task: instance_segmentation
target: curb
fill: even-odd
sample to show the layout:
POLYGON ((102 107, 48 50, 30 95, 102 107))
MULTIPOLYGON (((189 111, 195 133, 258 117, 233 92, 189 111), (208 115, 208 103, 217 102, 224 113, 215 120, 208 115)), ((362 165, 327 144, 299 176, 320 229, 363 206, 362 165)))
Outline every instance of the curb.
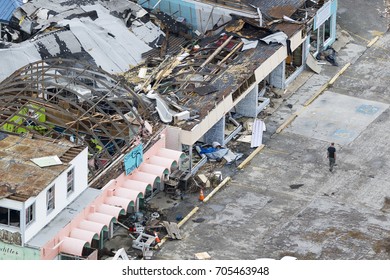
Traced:
POLYGON ((295 119, 298 115, 299 114, 295 113, 292 115, 280 126, 279 127, 276 131, 275 133, 278 134, 288 126, 291 122, 295 120, 295 119))
POLYGON ((197 212, 200 209, 197 205, 190 213, 185 216, 187 217, 184 217, 178 224, 179 229, 182 226, 197 212))
MULTIPOLYGON (((226 177, 210 194, 202 201, 205 203, 217 192, 228 182, 231 180, 231 177, 226 177)), ((179 228, 183 226, 193 215, 197 213, 200 208, 197 206, 179 222, 178 225, 179 228)), ((164 236, 159 243, 154 246, 153 248, 156 250, 160 249, 163 244, 168 240, 168 236, 164 236)))
POLYGON ((309 99, 304 103, 305 108, 306 107, 309 105, 320 95, 329 87, 327 86, 333 85, 336 80, 351 66, 351 63, 349 62, 337 73, 326 83, 309 99))
POLYGON ((328 85, 333 85, 333 84, 339 77, 341 75, 350 67, 351 63, 349 62, 328 82, 328 85))
POLYGON ((229 177, 227 177, 212 191, 203 201, 203 203, 205 203, 217 192, 228 182, 231 180, 231 177, 227 176, 229 177))
MULTIPOLYGON (((178 226, 179 228, 185 224, 200 208, 199 207, 195 207, 192 211, 183 218, 178 224, 178 226)), ((168 237, 166 236, 164 236, 158 244, 157 244, 153 247, 155 250, 160 249, 163 244, 168 240, 168 237)))
POLYGON ((254 156, 260 152, 265 146, 263 143, 262 145, 261 145, 248 156, 238 167, 238 169, 243 169, 245 166, 247 164, 252 160, 254 156))
POLYGON ((367 48, 370 48, 372 46, 379 40, 380 36, 377 36, 371 40, 367 45, 367 48))

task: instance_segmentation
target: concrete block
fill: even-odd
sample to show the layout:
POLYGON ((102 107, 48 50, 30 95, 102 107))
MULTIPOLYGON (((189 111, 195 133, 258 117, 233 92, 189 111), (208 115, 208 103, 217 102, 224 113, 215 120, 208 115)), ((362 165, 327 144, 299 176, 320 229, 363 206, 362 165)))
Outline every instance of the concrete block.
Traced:
POLYGON ((197 176, 203 185, 207 188, 209 188, 211 185, 210 181, 204 174, 201 174, 197 175, 197 176))

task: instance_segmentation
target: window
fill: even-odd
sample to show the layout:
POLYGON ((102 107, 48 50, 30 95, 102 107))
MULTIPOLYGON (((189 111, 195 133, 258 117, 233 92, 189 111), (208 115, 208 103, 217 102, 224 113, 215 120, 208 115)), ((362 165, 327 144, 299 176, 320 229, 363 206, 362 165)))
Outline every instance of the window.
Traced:
POLYGON ((29 206, 26 210, 26 225, 28 225, 34 221, 35 219, 35 203, 33 203, 33 204, 29 206))
POLYGON ((20 227, 20 211, 6 208, 0 207, 0 224, 7 225, 7 226, 20 227))
POLYGON ((72 169, 68 171, 67 176, 67 195, 71 194, 74 190, 74 168, 72 168, 72 169))
POLYGON ((329 18, 329 20, 328 18, 324 24, 323 23, 324 33, 324 42, 325 42, 329 39, 331 38, 331 18, 329 18))
POLYGON ((55 207, 55 185, 53 185, 47 192, 47 214, 51 212, 55 207))

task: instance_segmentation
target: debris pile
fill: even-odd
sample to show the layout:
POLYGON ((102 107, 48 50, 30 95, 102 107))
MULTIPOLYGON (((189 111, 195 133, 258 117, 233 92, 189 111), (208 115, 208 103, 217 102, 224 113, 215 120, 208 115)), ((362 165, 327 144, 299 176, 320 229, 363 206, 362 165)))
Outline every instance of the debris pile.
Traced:
POLYGON ((127 252, 130 256, 132 253, 137 257, 142 257, 146 259, 152 258, 154 250, 158 248, 159 243, 164 239, 174 239, 178 240, 182 239, 179 228, 177 223, 166 221, 165 216, 159 211, 151 212, 154 209, 144 209, 144 210, 136 212, 123 218, 118 224, 127 230, 127 237, 131 240, 131 248, 136 251, 128 250, 127 252))
POLYGON ((0 48, 0 59, 4 66, 0 77, 0 81, 7 77, 20 67, 39 60, 57 57, 79 59, 95 65, 110 73, 120 73, 129 70, 130 66, 139 64, 143 59, 142 55, 156 47, 165 35, 161 28, 152 22, 147 11, 137 4, 124 0, 106 1, 102 0, 80 1, 62 1, 34 0, 19 7, 14 11, 9 24, 3 26, 2 48, 0 48))

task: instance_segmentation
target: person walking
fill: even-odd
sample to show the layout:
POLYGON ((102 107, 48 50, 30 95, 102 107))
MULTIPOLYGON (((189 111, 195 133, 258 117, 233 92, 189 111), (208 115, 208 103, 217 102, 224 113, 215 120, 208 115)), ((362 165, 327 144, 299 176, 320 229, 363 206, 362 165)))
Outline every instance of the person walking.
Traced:
POLYGON ((336 147, 335 149, 334 144, 333 141, 329 147, 328 146, 327 152, 327 156, 329 160, 329 171, 332 172, 335 165, 336 157, 336 147))

